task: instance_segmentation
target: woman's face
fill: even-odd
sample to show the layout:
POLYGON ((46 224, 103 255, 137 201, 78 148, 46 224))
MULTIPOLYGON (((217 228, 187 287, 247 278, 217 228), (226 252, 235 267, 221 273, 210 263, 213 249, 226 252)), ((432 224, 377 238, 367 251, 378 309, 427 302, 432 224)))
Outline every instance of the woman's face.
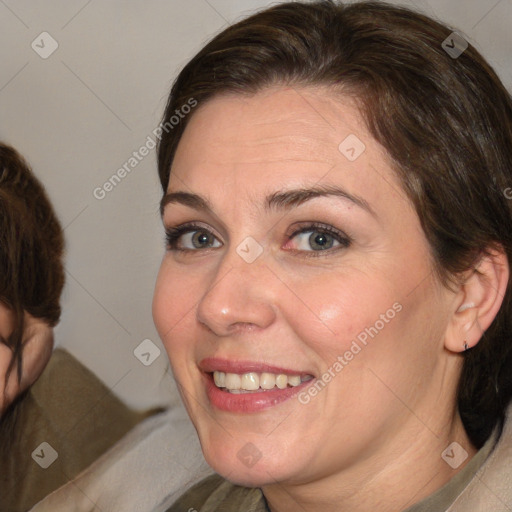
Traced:
POLYGON ((155 323, 166 348, 186 406, 199 435, 206 459, 218 473, 240 484, 262 486, 276 481, 298 483, 328 475, 379 454, 387 447, 409 449, 400 444, 403 431, 416 438, 433 435, 426 426, 442 395, 448 405, 456 380, 443 362, 444 336, 454 296, 439 285, 432 272, 428 245, 416 214, 392 171, 384 150, 370 135, 351 100, 319 88, 271 88, 250 97, 227 95, 214 98, 195 111, 180 142, 172 168, 168 191, 162 219, 171 239, 157 279, 153 308, 155 323))

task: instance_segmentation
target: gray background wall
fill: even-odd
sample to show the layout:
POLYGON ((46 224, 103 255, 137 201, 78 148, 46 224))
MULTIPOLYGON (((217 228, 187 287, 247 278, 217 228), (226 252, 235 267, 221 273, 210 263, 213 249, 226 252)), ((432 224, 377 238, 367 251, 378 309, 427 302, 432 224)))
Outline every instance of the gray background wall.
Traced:
MULTIPOLYGON (((56 332, 57 344, 66 348, 91 369, 126 402, 135 408, 167 403, 176 399, 173 383, 167 372, 167 359, 152 322, 151 313, 152 290, 164 247, 158 212, 160 195, 154 150, 141 160, 121 182, 101 199, 94 197, 94 190, 102 185, 143 145, 159 121, 170 85, 181 66, 214 34, 233 21, 273 2, 262 0, 129 0, 0 0, 0 139, 15 146, 29 161, 49 192, 65 230, 67 242, 67 283, 63 298, 64 314, 56 332), (146 338, 161 348, 161 355, 146 367, 134 355, 133 350, 146 338), (55 43, 41 32, 47 32, 59 46, 53 53, 47 56, 55 43)), ((512 87, 512 55, 511 51, 512 0, 413 0, 400 3, 419 9, 460 29, 497 69, 508 88, 512 87)))

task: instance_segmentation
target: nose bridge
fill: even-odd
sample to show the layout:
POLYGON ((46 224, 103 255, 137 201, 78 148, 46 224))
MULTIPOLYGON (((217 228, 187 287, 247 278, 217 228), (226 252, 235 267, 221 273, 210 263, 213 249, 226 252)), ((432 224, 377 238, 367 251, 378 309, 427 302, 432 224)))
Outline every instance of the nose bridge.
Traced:
POLYGON ((275 320, 275 309, 273 301, 272 287, 268 286, 268 282, 271 275, 265 263, 263 247, 254 240, 249 237, 238 244, 227 249, 218 265, 215 278, 200 300, 197 310, 197 319, 218 335, 225 335, 230 334, 234 326, 242 324, 250 324, 263 328, 267 327, 275 320))

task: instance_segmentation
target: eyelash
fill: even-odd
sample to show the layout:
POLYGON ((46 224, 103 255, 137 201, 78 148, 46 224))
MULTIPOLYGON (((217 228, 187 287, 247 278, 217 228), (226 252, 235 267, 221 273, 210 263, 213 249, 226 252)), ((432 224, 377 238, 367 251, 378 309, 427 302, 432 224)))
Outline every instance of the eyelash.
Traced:
MULTIPOLYGON (((295 249, 290 251, 296 253, 306 253, 305 257, 318 257, 324 254, 331 254, 339 250, 348 248, 352 243, 352 238, 340 231, 326 224, 314 222, 304 225, 286 237, 292 239, 298 235, 310 231, 315 231, 332 236, 340 245, 336 247, 318 251, 307 251, 295 249)), ((198 224, 191 223, 172 228, 166 228, 166 247, 168 251, 174 251, 184 253, 198 252, 206 249, 196 249, 182 248, 178 247, 178 240, 185 234, 197 231, 202 231, 209 235, 215 236, 210 230, 198 224)), ((211 250, 211 247, 206 248, 211 250)))

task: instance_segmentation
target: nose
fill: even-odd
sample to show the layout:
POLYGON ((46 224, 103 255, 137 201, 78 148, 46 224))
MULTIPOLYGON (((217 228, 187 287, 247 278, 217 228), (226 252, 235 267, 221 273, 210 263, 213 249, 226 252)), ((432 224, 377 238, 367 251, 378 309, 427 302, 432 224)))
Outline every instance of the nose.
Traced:
POLYGON ((274 288, 271 282, 275 277, 266 266, 262 257, 251 263, 245 262, 233 249, 224 256, 222 263, 218 267, 216 274, 210 285, 198 304, 197 311, 197 320, 218 336, 229 336, 238 330, 259 328, 263 329, 268 327, 275 321, 276 312, 274 288))

